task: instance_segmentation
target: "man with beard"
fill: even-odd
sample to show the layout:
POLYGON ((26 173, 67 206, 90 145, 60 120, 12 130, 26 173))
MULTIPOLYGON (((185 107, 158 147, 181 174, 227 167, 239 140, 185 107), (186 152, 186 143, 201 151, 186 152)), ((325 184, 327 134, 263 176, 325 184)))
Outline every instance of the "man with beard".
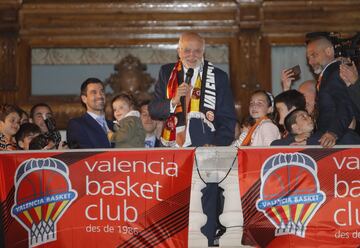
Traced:
POLYGON ((323 133, 319 141, 323 147, 331 147, 335 145, 339 139, 341 139, 348 130, 348 128, 353 118, 352 104, 345 85, 339 74, 339 68, 340 62, 335 59, 334 48, 330 40, 323 36, 317 36, 315 37, 311 37, 307 42, 307 50, 306 52, 309 65, 311 66, 315 74, 319 75, 317 89, 318 89, 317 104, 319 115, 317 119, 317 123, 318 131, 323 133))
POLYGON ((234 138, 234 133, 236 121, 234 103, 227 74, 223 71, 215 67, 211 62, 204 60, 205 45, 205 41, 199 34, 192 32, 184 32, 180 37, 177 51, 179 59, 176 64, 166 64, 161 67, 157 84, 155 86, 154 100, 149 103, 149 111, 152 118, 165 121, 164 126, 160 140, 162 146, 172 147, 207 146, 212 145, 223 146, 230 145, 234 138))
POLYGON ((110 148, 111 145, 107 137, 107 133, 112 126, 111 121, 105 119, 105 114, 104 110, 105 106, 105 95, 103 82, 96 78, 88 78, 81 84, 81 100, 83 105, 87 111, 83 116, 71 119, 68 124, 67 131, 67 141, 70 148, 110 148))

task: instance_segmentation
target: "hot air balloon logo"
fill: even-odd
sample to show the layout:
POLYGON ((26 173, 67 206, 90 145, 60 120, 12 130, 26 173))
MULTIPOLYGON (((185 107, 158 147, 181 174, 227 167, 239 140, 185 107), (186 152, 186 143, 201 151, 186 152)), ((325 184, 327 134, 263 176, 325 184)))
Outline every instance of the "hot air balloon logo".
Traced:
POLYGON ((14 218, 28 231, 29 247, 32 247, 52 241, 56 240, 56 225, 61 217, 77 196, 77 192, 72 190, 69 178, 67 165, 63 162, 54 158, 43 158, 39 159, 29 159, 20 164, 15 174, 15 189, 14 204, 11 213, 14 218))
POLYGON ((305 233, 307 225, 323 203, 326 198, 325 194, 321 191, 317 175, 317 164, 310 156, 300 153, 279 153, 268 158, 263 164, 261 172, 261 181, 260 198, 256 204, 257 209, 263 213, 276 228, 275 232, 275 236, 286 235, 295 235, 301 237, 305 237, 305 233))

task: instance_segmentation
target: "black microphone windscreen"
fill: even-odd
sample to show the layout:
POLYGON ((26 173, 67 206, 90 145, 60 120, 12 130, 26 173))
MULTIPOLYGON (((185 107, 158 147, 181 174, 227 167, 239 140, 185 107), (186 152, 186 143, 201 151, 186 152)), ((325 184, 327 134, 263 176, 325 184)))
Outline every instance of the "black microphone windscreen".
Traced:
POLYGON ((190 84, 191 80, 192 77, 194 73, 194 69, 193 68, 189 68, 186 73, 185 82, 186 84, 190 84))

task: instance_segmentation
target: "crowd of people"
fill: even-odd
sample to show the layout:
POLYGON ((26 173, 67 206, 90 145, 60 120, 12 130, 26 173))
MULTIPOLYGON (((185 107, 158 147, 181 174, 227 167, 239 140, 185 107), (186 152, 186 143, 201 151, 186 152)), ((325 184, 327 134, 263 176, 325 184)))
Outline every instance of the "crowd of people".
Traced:
POLYGON ((311 37, 306 43, 306 57, 317 79, 303 82, 298 89, 291 89, 292 83, 299 77, 294 69, 286 69, 281 72, 282 93, 274 97, 270 92, 259 90, 253 92, 249 100, 249 114, 240 122, 236 118, 233 98, 229 80, 226 73, 204 59, 205 41, 199 34, 192 32, 184 32, 180 37, 177 51, 179 60, 175 63, 163 65, 160 70, 158 80, 155 86, 153 100, 138 103, 131 93, 123 92, 115 96, 112 101, 113 121, 105 118, 105 110, 106 100, 103 82, 96 78, 88 78, 82 84, 80 90, 81 103, 87 111, 84 115, 69 120, 66 132, 66 140, 62 141, 50 106, 44 103, 37 104, 32 107, 29 114, 14 105, 4 104, 0 106, 0 150, 76 149, 81 148, 118 148, 224 146, 237 146, 320 145, 326 148, 337 144, 341 145, 360 144, 360 82, 357 68, 354 62, 344 58, 335 58, 334 48, 327 36, 311 37))

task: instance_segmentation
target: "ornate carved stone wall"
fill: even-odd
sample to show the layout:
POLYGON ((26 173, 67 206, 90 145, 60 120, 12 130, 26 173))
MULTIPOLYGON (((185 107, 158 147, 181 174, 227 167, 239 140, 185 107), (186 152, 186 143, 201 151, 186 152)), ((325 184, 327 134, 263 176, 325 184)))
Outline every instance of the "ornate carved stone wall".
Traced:
POLYGON ((0 89, 3 90, 15 90, 15 67, 16 69, 15 62, 15 52, 16 40, 16 36, 12 35, 8 34, 10 35, 4 36, 6 35, 0 36, 0 71, 3 72, 0 77, 1 83, 0 89))
POLYGON ((20 5, 20 1, 10 0, 5 0, 0 3, 0 90, 1 98, 0 102, 13 102, 16 100, 14 96, 17 88, 16 83, 16 56, 15 52, 16 48, 18 33, 18 9, 20 5))
MULTIPOLYGON (((145 45, 119 47, 113 48, 34 48, 31 52, 31 64, 44 65, 73 64, 115 64, 130 54, 140 59, 141 62, 147 64, 158 64, 171 63, 177 60, 176 50, 177 46, 176 44, 161 45, 161 44, 148 45, 144 44, 145 45)), ((206 45, 206 58, 214 63, 227 64, 229 61, 228 47, 225 45, 206 45)))

